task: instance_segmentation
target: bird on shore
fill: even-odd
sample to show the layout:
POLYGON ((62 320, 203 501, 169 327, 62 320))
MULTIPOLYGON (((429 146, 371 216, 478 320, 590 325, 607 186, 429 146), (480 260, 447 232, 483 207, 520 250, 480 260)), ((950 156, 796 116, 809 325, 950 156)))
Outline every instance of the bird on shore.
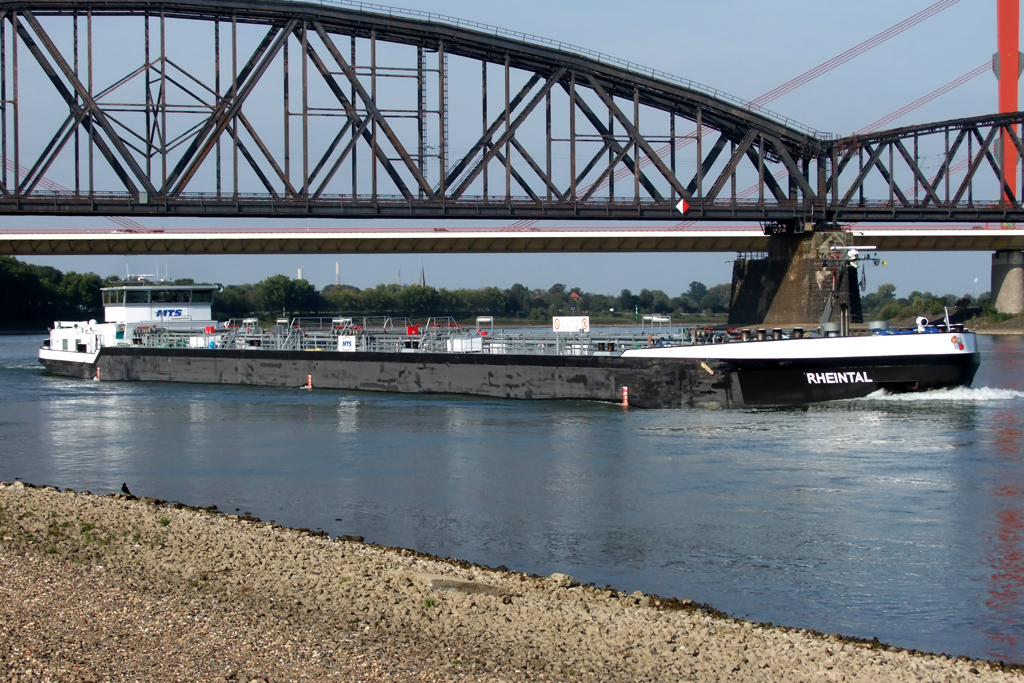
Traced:
POLYGON ((128 488, 126 483, 122 483, 121 490, 121 492, 125 495, 131 495, 131 493, 129 489, 128 488))

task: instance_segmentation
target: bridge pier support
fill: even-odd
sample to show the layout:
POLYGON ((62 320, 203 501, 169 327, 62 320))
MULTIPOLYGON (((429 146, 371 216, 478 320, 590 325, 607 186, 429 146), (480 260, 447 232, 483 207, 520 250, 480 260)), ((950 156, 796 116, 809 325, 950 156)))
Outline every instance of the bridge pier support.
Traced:
POLYGON ((858 281, 859 272, 837 256, 845 256, 845 251, 831 248, 853 246, 852 236, 842 232, 815 232, 803 234, 771 236, 767 254, 740 255, 734 263, 729 318, 730 325, 742 326, 759 325, 818 327, 829 302, 833 308, 829 321, 838 322, 842 305, 847 307, 851 322, 863 322, 858 281))
POLYGON ((1024 252, 1017 250, 1003 250, 994 252, 992 259, 991 282, 991 294, 994 305, 999 312, 1016 315, 1024 312, 1024 252))

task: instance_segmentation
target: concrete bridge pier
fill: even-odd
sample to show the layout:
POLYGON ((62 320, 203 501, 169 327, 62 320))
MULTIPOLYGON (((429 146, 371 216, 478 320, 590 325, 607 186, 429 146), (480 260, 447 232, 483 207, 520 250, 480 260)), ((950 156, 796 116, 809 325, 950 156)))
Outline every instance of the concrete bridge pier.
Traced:
POLYGON ((849 233, 825 231, 771 236, 767 253, 741 254, 734 263, 729 320, 730 325, 739 326, 764 325, 818 327, 829 304, 832 309, 827 321, 840 322, 840 309, 845 306, 849 313, 849 322, 863 322, 859 284, 860 271, 845 260, 845 247, 853 246, 853 238, 849 233))
POLYGON ((994 305, 999 312, 1016 315, 1024 312, 1024 252, 1017 250, 1001 250, 994 253, 992 257, 991 282, 991 294, 994 305))

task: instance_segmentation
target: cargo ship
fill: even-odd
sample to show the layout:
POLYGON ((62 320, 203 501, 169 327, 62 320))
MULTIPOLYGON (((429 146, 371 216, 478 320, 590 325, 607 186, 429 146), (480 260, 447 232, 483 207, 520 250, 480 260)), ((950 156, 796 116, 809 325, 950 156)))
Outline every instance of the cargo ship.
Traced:
POLYGON ((562 399, 603 401, 644 408, 784 406, 864 397, 878 391, 905 392, 970 386, 981 360, 975 335, 955 324, 930 324, 922 318, 914 328, 899 330, 875 323, 868 334, 850 335, 848 325, 827 324, 818 329, 720 329, 674 326, 668 316, 644 316, 635 329, 598 331, 591 329, 586 316, 554 317, 551 330, 495 331, 493 318, 478 317, 475 326, 465 327, 448 317, 435 317, 420 323, 397 317, 282 318, 265 327, 256 319, 213 321, 211 304, 219 288, 209 285, 176 286, 136 279, 102 288, 104 321, 56 321, 39 351, 39 361, 54 375, 103 381, 159 381, 411 393, 455 394, 516 399, 562 399))

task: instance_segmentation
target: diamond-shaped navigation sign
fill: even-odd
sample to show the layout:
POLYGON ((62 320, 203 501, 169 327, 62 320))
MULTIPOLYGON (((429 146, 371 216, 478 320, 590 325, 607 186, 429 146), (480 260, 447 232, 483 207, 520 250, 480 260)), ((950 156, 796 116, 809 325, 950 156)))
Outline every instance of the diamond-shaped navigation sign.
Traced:
POLYGON ((690 206, 685 198, 680 200, 676 207, 680 212, 680 213, 685 214, 688 210, 690 206))

